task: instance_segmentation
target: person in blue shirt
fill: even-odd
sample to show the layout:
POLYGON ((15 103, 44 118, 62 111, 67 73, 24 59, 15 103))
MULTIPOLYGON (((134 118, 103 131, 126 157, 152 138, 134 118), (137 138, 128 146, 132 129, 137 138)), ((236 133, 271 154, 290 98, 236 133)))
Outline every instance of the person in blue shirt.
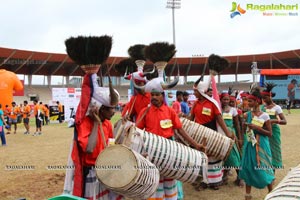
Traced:
POLYGON ((5 120, 4 119, 4 113, 2 109, 2 105, 0 103, 0 134, 2 145, 2 146, 6 146, 6 140, 4 130, 4 125, 7 126, 7 124, 5 120))
POLYGON ((183 93, 183 101, 181 101, 181 109, 182 113, 186 116, 189 114, 190 110, 188 104, 189 93, 185 91, 183 93))

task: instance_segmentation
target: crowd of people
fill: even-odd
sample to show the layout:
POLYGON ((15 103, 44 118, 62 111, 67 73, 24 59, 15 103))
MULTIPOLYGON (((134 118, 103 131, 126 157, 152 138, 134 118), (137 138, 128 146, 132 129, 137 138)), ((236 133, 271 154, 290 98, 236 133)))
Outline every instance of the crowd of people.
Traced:
MULTIPOLYGON (((209 160, 208 167, 208 183, 201 182, 193 184, 197 191, 209 188, 216 190, 228 183, 228 174, 232 173, 233 168, 236 172, 236 179, 234 183, 239 187, 245 187, 245 200, 251 199, 251 187, 260 188, 268 187, 268 191, 272 190, 275 177, 275 170, 283 168, 281 153, 281 146, 280 129, 278 125, 284 125, 287 123, 280 106, 276 105, 272 100, 272 87, 267 86, 262 92, 258 87, 248 92, 241 93, 241 99, 237 101, 236 96, 228 92, 219 94, 220 104, 208 94, 212 92, 212 88, 206 88, 204 83, 200 82, 194 86, 194 94, 197 99, 190 109, 187 105, 187 101, 189 94, 185 92, 177 91, 176 96, 176 101, 170 106, 166 105, 165 92, 155 85, 150 92, 137 89, 123 110, 122 115, 123 120, 130 120, 134 122, 137 127, 158 135, 168 139, 174 140, 174 130, 177 130, 191 145, 194 148, 205 152, 205 144, 198 144, 183 130, 179 117, 185 117, 202 125, 222 133, 228 137, 235 141, 234 145, 227 160, 221 160, 208 155, 209 160)), ((161 176, 159 187, 154 195, 150 198, 161 199, 182 199, 184 195, 181 182, 176 180, 161 176)), ((96 111, 101 118, 104 124, 110 119, 114 112, 114 107, 110 106, 107 107, 102 104, 99 110, 108 109, 109 113, 107 117, 102 116, 105 112, 96 111)), ((142 86, 147 83, 138 79, 137 84, 142 86)), ((90 133, 94 126, 88 126, 91 128, 85 132, 90 133)), ((93 166, 96 156, 93 162, 89 163, 89 167, 93 166)), ((76 130, 83 131, 80 125, 76 130)), ((88 136, 86 142, 81 145, 88 145, 88 136)), ((107 135, 107 140, 113 136, 107 135)), ((85 196, 83 190, 80 196, 85 196)), ((95 117, 89 117, 90 120, 95 117)), ((91 187, 87 185, 83 187, 91 187)))
MULTIPOLYGON (((257 86, 253 91, 242 93, 239 102, 236 98, 236 93, 227 92, 219 94, 220 102, 220 107, 211 94, 213 88, 205 88, 201 82, 194 87, 194 94, 197 99, 193 104, 192 108, 188 109, 186 102, 189 94, 179 91, 176 92, 176 101, 167 109, 171 109, 176 113, 178 117, 185 117, 202 125, 220 132, 217 127, 221 127, 226 136, 234 140, 235 143, 227 160, 220 160, 209 156, 208 177, 208 183, 204 183, 194 184, 196 190, 201 190, 209 187, 215 190, 228 182, 228 173, 232 173, 230 170, 235 168, 237 176, 235 182, 237 186, 246 188, 245 200, 251 199, 251 187, 262 188, 267 186, 269 191, 271 191, 275 177, 275 170, 283 168, 281 153, 281 144, 280 129, 278 125, 283 125, 287 124, 285 117, 280 106, 276 105, 272 100, 273 93, 272 88, 276 85, 266 84, 265 90, 261 91, 257 86)), ((155 121, 159 122, 161 116, 172 119, 156 112, 171 113, 165 109, 166 105, 163 102, 164 91, 153 91, 149 94, 145 93, 136 95, 131 99, 140 98, 139 95, 143 96, 150 95, 150 99, 148 103, 144 103, 144 109, 140 109, 136 124, 140 128, 144 128, 152 133, 164 136, 167 132, 164 130, 156 130, 155 121), (139 121, 142 117, 144 119, 139 121)), ((173 130, 182 126, 172 121, 173 130)), ((123 117, 129 119, 130 112, 123 113, 123 117)), ((174 136, 172 131, 164 137, 170 137, 174 136)), ((131 106, 131 111, 135 109, 135 105, 127 104, 131 106)), ((163 195, 171 195, 169 192, 163 195)), ((172 194, 176 193, 173 190, 172 194)))
MULTIPOLYGON (((23 103, 18 104, 13 101, 10 106, 6 104, 4 109, 0 103, 0 128, 2 147, 7 145, 5 134, 18 134, 18 128, 22 123, 26 131, 22 134, 36 136, 42 135, 42 126, 50 124, 50 109, 48 104, 43 104, 43 102, 36 100, 33 101, 33 106, 30 106, 27 100, 24 100, 23 103), (35 121, 35 129, 30 126, 30 118, 33 117, 35 121)), ((59 101, 57 101, 59 116, 58 114, 58 119, 59 123, 62 123, 63 110, 62 105, 59 101)))

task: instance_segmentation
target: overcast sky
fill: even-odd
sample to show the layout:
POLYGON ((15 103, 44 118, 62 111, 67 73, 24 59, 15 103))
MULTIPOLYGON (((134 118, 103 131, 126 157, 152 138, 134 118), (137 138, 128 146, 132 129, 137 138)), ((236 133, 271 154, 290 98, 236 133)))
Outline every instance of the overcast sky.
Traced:
MULTIPOLYGON (((147 44, 159 41, 173 42, 172 27, 172 10, 166 8, 167 1, 151 0, 85 0, 45 0, 41 1, 35 0, 14 1, 0 0, 1 4, 0 21, 0 47, 22 49, 26 50, 65 53, 64 40, 71 36, 84 35, 113 35, 113 46, 110 56, 128 56, 127 49, 134 44, 147 44)), ((299 49, 300 39, 300 10, 292 11, 299 16, 263 16, 262 12, 247 10, 245 14, 230 19, 232 1, 208 0, 181 0, 181 8, 175 10, 175 22, 177 57, 190 57, 196 54, 201 54, 207 56, 212 53, 219 54, 223 56, 230 55, 257 54, 299 49)), ((297 4, 300 9, 300 0, 287 0, 241 1, 235 1, 245 9, 247 3, 262 4, 297 4)), ((277 11, 283 13, 288 13, 288 11, 277 11)), ((271 14, 276 11, 267 11, 271 14)))

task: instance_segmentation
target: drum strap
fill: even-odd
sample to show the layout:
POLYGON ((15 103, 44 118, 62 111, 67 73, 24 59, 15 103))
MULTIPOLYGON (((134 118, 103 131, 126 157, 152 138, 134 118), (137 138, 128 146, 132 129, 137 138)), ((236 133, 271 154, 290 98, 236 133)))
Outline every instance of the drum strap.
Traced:
POLYGON ((107 146, 105 136, 103 129, 101 120, 100 119, 97 115, 98 114, 94 114, 94 116, 97 122, 99 123, 100 127, 100 131, 103 143, 105 149, 107 146))
POLYGON ((137 96, 135 96, 132 104, 129 111, 128 116, 130 117, 131 114, 134 106, 135 104, 135 102, 137 98, 137 96))
POLYGON ((136 124, 136 127, 138 125, 145 116, 149 110, 150 109, 150 105, 149 105, 141 117, 141 118, 138 119, 135 124, 136 124))
POLYGON ((140 133, 136 134, 139 136, 140 143, 142 147, 141 150, 141 155, 145 157, 145 158, 149 160, 149 157, 147 151, 145 150, 145 146, 144 142, 143 137, 140 133))

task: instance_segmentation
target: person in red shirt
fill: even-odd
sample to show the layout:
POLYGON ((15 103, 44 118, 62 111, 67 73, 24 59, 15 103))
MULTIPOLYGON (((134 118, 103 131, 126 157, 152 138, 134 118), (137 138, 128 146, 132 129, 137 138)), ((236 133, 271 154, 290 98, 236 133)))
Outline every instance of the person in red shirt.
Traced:
MULTIPOLYGON (((231 134, 227 128, 222 116, 221 110, 219 105, 216 100, 212 98, 206 94, 210 84, 210 80, 206 82, 200 82, 201 78, 194 84, 194 94, 197 99, 194 104, 191 110, 190 114, 189 119, 193 121, 216 131, 218 131, 218 127, 220 127, 220 131, 223 131, 227 137, 234 139, 234 135, 231 134)), ((201 183, 199 186, 195 184, 195 189, 198 190, 202 187, 204 189, 208 187, 208 186, 213 189, 218 190, 220 185, 222 184, 223 171, 222 166, 222 160, 217 159, 213 157, 209 156, 208 169, 208 180, 209 184, 201 183)))
MULTIPOLYGON (((175 112, 171 107, 167 106, 164 100, 164 92, 158 89, 154 89, 151 93, 151 105, 143 109, 139 114, 136 121, 136 126, 141 129, 146 129, 144 130, 165 138, 171 139, 174 135, 175 128, 183 138, 187 141, 194 147, 199 150, 204 150, 204 146, 201 144, 197 144, 184 130, 178 116, 175 112)), ((151 196, 150 199, 154 198, 157 199, 165 199, 163 198, 172 199, 177 199, 178 195, 176 184, 176 180, 168 178, 161 176, 160 179, 161 183, 156 193, 151 196)))
MULTIPOLYGON (((130 121, 135 121, 137 116, 141 111, 141 110, 149 105, 150 101, 150 93, 143 91, 145 90, 139 89, 134 89, 134 94, 124 108, 122 112, 122 117, 125 118, 130 121)), ((131 81, 134 81, 137 86, 144 86, 146 82, 146 79, 142 76, 145 76, 143 74, 139 72, 136 72, 132 74, 130 78, 134 80, 131 81)))
POLYGON ((98 156, 108 143, 109 138, 113 138, 113 127, 110 121, 115 112, 115 108, 118 104, 119 95, 115 89, 114 92, 110 92, 110 89, 106 87, 99 87, 97 83, 97 77, 96 73, 91 75, 85 75, 82 88, 82 94, 80 102, 77 109, 76 115, 74 137, 71 155, 69 159, 70 164, 75 166, 74 174, 69 175, 67 173, 65 181, 64 192, 88 199, 123 199, 122 195, 118 195, 107 189, 101 184, 96 177, 95 164, 98 156), (117 99, 116 103, 113 99, 117 99), (105 137, 103 139, 102 132, 105 137))
POLYGON ((181 108, 181 103, 183 100, 183 92, 181 91, 176 91, 176 100, 172 105, 172 107, 176 113, 179 117, 183 116, 183 114, 181 108))

